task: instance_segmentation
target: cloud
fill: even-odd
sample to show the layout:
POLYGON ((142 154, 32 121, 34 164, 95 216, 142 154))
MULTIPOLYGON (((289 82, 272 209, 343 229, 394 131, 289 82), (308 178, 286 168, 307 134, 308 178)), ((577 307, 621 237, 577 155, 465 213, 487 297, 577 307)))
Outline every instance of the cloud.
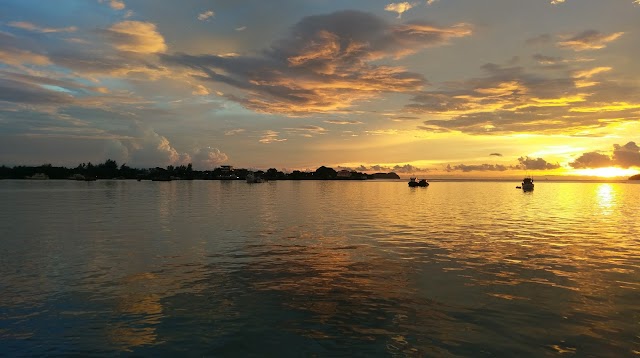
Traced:
POLYGON ((419 120, 420 118, 421 117, 409 116, 396 116, 391 118, 391 121, 398 122, 402 122, 419 120))
POLYGON ((504 156, 500 153, 491 153, 490 156, 496 156, 501 157, 504 156))
POLYGON ((169 74, 168 68, 154 64, 156 58, 133 52, 121 52, 109 53, 106 49, 103 53, 98 53, 91 51, 79 51, 71 50, 52 53, 50 57, 51 62, 59 66, 70 69, 81 75, 87 76, 92 79, 97 75, 103 76, 103 75, 133 79, 156 79, 169 74))
POLYGON ((456 82, 447 82, 428 91, 419 92, 405 108, 406 113, 438 115, 437 117, 424 121, 420 129, 433 132, 458 131, 471 134, 543 133, 559 133, 570 134, 581 133, 619 123, 637 121, 640 117, 640 92, 635 84, 614 78, 603 78, 598 82, 584 80, 609 71, 606 67, 602 67, 555 72, 553 77, 545 73, 532 73, 523 67, 503 66, 492 64, 487 64, 482 67, 488 76, 456 82))
POLYGON ((603 154, 599 152, 590 152, 584 153, 574 161, 569 164, 572 167, 578 169, 607 167, 614 166, 625 168, 634 167, 640 167, 640 148, 635 142, 631 141, 624 145, 614 144, 611 155, 603 154))
POLYGON ((214 11, 208 10, 199 14, 198 13, 197 19, 201 21, 207 21, 215 15, 214 11))
POLYGON ((292 128, 283 128, 286 130, 290 133, 296 133, 301 135, 305 137, 311 137, 314 135, 319 135, 327 133, 327 131, 325 128, 313 125, 303 125, 303 126, 292 128))
POLYGON ((409 164, 405 164, 403 165, 396 165, 392 168, 391 169, 392 172, 401 173, 405 173, 424 172, 428 172, 429 170, 425 168, 420 168, 409 164))
POLYGON ((225 132, 224 134, 227 136, 230 136, 239 134, 245 132, 245 129, 240 128, 238 129, 234 129, 226 131, 225 132))
POLYGON ((29 64, 43 66, 51 64, 50 58, 43 54, 35 53, 30 51, 17 48, 5 47, 4 49, 0 47, 0 62, 17 67, 22 67, 29 64))
POLYGON ((420 89, 427 83, 422 75, 410 72, 401 67, 381 64, 382 60, 402 57, 427 47, 442 45, 455 38, 471 35, 471 26, 464 24, 442 27, 422 22, 417 22, 393 25, 371 14, 357 11, 342 11, 330 14, 306 17, 292 28, 290 36, 274 43, 259 56, 235 56, 174 54, 161 56, 167 64, 184 66, 200 72, 197 79, 224 83, 236 88, 240 93, 228 93, 227 99, 235 101, 252 110, 264 113, 280 113, 293 116, 299 116, 314 113, 345 111, 358 102, 374 98, 385 92, 407 93, 420 89))
POLYGON ((110 7, 115 10, 122 10, 126 8, 125 3, 121 0, 98 0, 99 3, 103 3, 108 2, 110 7))
POLYGON ((558 163, 554 164, 548 162, 542 158, 530 158, 527 156, 518 158, 521 167, 525 169, 532 170, 548 170, 557 169, 561 167, 558 163))
POLYGON ((35 32, 44 33, 49 33, 72 32, 76 32, 78 27, 72 26, 61 28, 57 28, 41 27, 32 23, 28 22, 10 22, 8 25, 12 27, 35 32))
POLYGON ((640 167, 640 149, 635 142, 629 142, 622 146, 614 143, 614 148, 612 158, 613 163, 620 166, 624 168, 628 168, 632 166, 636 167, 640 167))
POLYGON ((170 165, 181 165, 191 162, 191 158, 189 154, 183 153, 179 153, 171 144, 167 138, 155 132, 152 128, 138 123, 132 124, 128 133, 132 139, 125 140, 123 139, 113 141, 109 147, 112 152, 115 148, 120 154, 121 161, 128 163, 132 166, 146 168, 159 166, 164 167, 170 165))
POLYGON ((210 93, 210 92, 205 86, 198 84, 198 86, 197 84, 192 92, 193 95, 201 95, 199 96, 209 95, 210 93))
POLYGON ((343 125, 358 124, 363 124, 363 122, 354 120, 325 120, 324 122, 326 123, 343 125))
POLYGON ((612 165, 612 161, 610 156, 596 152, 587 152, 589 153, 584 153, 574 161, 569 164, 572 167, 578 169, 592 168, 607 167, 612 165))
POLYGON ((268 130, 263 132, 261 139, 259 141, 260 143, 269 144, 277 142, 283 142, 287 140, 288 139, 279 138, 279 132, 274 131, 272 130, 268 130))
POLYGON ((587 30, 563 41, 557 43, 558 47, 570 49, 576 51, 580 51, 600 49, 605 48, 609 42, 614 41, 624 34, 624 32, 619 32, 607 34, 600 33, 599 31, 593 30, 587 30))
MULTIPOLYGON (((454 165, 448 164, 444 171, 449 172, 459 171, 463 172, 486 171, 501 172, 511 170, 525 169, 534 170, 548 170, 560 168, 560 164, 552 164, 541 158, 531 158, 527 157, 518 157, 519 165, 488 164, 475 164, 471 165, 463 164, 454 165)), ((491 156, 503 156, 499 153, 492 153, 491 156)))
POLYGON ((192 156, 193 164, 194 168, 201 170, 213 169, 228 160, 228 156, 216 148, 207 147, 196 150, 192 156))
POLYGON ((68 104, 73 102, 73 96, 66 92, 52 90, 36 84, 5 78, 0 78, 0 103, 7 102, 21 104, 32 104, 49 105, 68 104))
POLYGON ((407 11, 411 9, 414 5, 408 2, 403 2, 401 3, 392 3, 385 6, 385 10, 387 11, 394 12, 398 13, 398 14, 397 18, 401 18, 402 14, 407 11))
POLYGON ((373 165, 369 166, 361 165, 355 169, 356 171, 369 173, 376 172, 393 172, 397 173, 408 174, 422 172, 428 172, 429 170, 425 168, 421 168, 414 166, 410 164, 398 164, 393 166, 385 165, 373 165))
POLYGON ((247 26, 243 26, 235 28, 235 31, 243 31, 247 29, 247 26))
POLYGON ((433 3, 440 1, 438 0, 427 0, 426 3, 428 5, 430 5, 435 4, 433 3))
POLYGON ((144 54, 160 53, 166 51, 167 47, 164 40, 163 36, 157 32, 155 24, 147 22, 133 21, 125 21, 114 24, 108 30, 102 30, 105 35, 113 47, 121 51, 144 54))
POLYGON ((550 4, 551 3, 553 5, 555 5, 560 4, 565 2, 565 0, 551 0, 550 4))
POLYGON ((613 69, 610 67, 595 67, 597 68, 586 69, 588 70, 577 71, 573 73, 573 77, 579 79, 587 79, 599 74, 610 71, 613 69))
POLYGON ((449 163, 445 169, 447 172, 460 171, 464 172, 481 171, 505 171, 513 168, 513 167, 497 164, 490 164, 468 165, 462 164, 451 166, 449 163))
POLYGON ((528 39, 524 42, 528 45, 541 45, 549 43, 553 40, 552 36, 549 34, 541 34, 541 35, 531 38, 528 39))

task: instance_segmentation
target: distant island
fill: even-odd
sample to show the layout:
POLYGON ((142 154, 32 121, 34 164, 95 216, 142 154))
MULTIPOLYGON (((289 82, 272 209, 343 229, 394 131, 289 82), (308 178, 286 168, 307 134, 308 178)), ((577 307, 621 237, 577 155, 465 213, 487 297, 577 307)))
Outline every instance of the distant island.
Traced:
POLYGON ((91 163, 82 163, 74 168, 58 167, 47 164, 36 166, 16 166, 12 167, 0 166, 0 179, 65 179, 90 181, 100 179, 126 179, 166 181, 173 180, 245 180, 248 173, 266 180, 356 180, 379 179, 401 179, 395 172, 370 174, 344 169, 337 171, 330 167, 322 166, 313 171, 301 171, 295 170, 289 173, 285 173, 274 168, 264 171, 260 170, 256 171, 224 165, 211 170, 198 171, 192 168, 192 164, 176 166, 171 165, 164 168, 159 167, 144 169, 132 168, 124 164, 118 166, 116 161, 109 159, 102 163, 95 165, 91 163))
POLYGON ((640 174, 635 174, 637 175, 634 175, 628 178, 628 180, 640 180, 640 174))

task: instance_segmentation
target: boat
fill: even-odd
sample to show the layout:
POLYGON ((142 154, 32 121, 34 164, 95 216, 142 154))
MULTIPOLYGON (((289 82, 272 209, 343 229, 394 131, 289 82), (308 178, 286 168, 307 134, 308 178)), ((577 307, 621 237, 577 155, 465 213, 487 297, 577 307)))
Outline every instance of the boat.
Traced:
POLYGON ((531 191, 534 189, 534 185, 532 177, 528 176, 526 176, 523 180, 521 187, 523 191, 531 191))
POLYGON ((246 177, 246 182, 249 183, 263 183, 264 181, 264 179, 260 177, 260 176, 253 173, 249 173, 246 177))
POLYGON ((27 176, 26 179, 37 180, 46 180, 50 178, 45 174, 43 173, 35 173, 35 174, 31 176, 27 176))
POLYGON ((409 187, 427 187, 429 184, 426 179, 420 179, 419 181, 415 181, 418 180, 414 177, 411 177, 409 182, 408 183, 409 187))

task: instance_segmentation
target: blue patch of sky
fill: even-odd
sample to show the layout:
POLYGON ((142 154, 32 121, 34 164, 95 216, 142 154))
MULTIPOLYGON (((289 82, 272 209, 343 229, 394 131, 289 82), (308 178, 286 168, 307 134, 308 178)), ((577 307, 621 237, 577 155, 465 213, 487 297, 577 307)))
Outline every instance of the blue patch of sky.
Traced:
POLYGON ((46 89, 57 92, 61 92, 73 94, 75 92, 70 90, 59 86, 53 85, 44 84, 40 84, 40 86, 46 89))
POLYGON ((122 16, 110 8, 107 2, 103 3, 93 0, 2 0, 2 11, 0 11, 0 21, 5 22, 19 21, 30 22, 43 27, 54 27, 59 28, 71 26, 77 26, 83 28, 93 28, 102 27, 113 22, 122 16))

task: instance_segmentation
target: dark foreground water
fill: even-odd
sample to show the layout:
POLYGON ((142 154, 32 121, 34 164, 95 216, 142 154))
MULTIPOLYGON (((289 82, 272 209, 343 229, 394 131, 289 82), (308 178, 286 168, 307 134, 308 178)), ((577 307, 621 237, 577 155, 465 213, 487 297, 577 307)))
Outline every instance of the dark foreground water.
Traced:
POLYGON ((274 182, 259 184, 210 181, 137 182, 133 181, 0 181, 0 356, 69 355, 266 356, 599 356, 624 357, 640 355, 640 185, 628 183, 563 183, 539 182, 531 194, 515 189, 516 182, 434 182, 429 188, 408 188, 404 181, 326 182, 274 182))

